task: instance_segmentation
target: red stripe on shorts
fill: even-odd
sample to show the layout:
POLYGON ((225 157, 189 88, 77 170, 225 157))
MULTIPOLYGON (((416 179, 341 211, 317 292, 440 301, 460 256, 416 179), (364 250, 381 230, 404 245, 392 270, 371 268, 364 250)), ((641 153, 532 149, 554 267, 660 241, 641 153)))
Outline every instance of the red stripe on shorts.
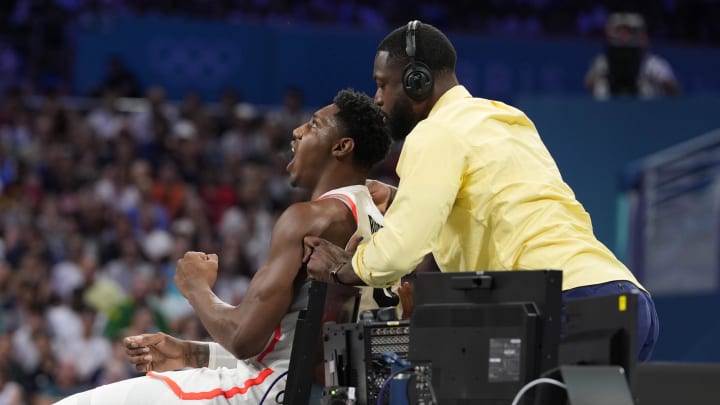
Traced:
POLYGON ((176 382, 172 380, 169 376, 149 371, 146 376, 159 379, 163 381, 167 384, 177 397, 183 400, 207 400, 222 396, 229 398, 239 394, 244 394, 250 389, 255 386, 262 384, 267 377, 274 373, 274 369, 266 368, 259 373, 256 377, 246 380, 242 386, 236 386, 226 390, 219 388, 210 391, 200 392, 186 392, 182 390, 176 382))

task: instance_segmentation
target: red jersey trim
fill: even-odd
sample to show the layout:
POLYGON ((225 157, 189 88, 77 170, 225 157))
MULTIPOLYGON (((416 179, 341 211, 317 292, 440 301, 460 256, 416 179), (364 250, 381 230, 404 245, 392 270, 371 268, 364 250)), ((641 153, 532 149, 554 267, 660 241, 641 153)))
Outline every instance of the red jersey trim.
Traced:
POLYGON ((280 325, 278 325, 275 330, 272 339, 269 344, 267 348, 257 357, 257 361, 261 362, 267 354, 268 354, 273 351, 274 348, 277 343, 280 339, 281 335, 281 329, 280 325))
POLYGON ((332 194, 327 194, 320 197, 319 199, 334 198, 338 199, 344 202, 351 210, 357 223, 358 217, 357 208, 353 200, 344 194, 334 193, 332 194))

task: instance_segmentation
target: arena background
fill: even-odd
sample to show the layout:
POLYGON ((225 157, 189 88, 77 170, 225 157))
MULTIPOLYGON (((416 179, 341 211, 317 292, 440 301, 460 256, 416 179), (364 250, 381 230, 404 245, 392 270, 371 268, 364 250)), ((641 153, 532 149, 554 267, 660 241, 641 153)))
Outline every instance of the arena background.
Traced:
MULTIPOLYGON (((272 1, 18 1, 3 2, 0 12, 0 85, 4 91, 0 117, 0 305, 0 364, 4 380, 20 382, 29 403, 45 403, 76 389, 134 375, 124 361, 117 337, 156 329, 199 340, 207 336, 172 284, 173 263, 179 253, 190 248, 220 252, 225 289, 218 291, 224 299, 237 303, 264 254, 270 227, 280 209, 303 196, 288 190, 283 170, 290 130, 315 108, 329 102, 338 89, 350 87, 373 94, 372 61, 377 43, 391 29, 415 17, 443 28, 457 47, 459 80, 475 95, 512 103, 530 115, 567 181, 591 215, 597 236, 625 261, 654 294, 661 322, 661 335, 653 360, 720 361, 720 317, 709 315, 720 306, 720 195, 718 188, 720 121, 720 4, 716 1, 610 1, 414 2, 334 1, 294 2, 272 1), (608 13, 619 10, 643 12, 648 22, 652 52, 669 60, 683 92, 677 97, 648 100, 628 98, 597 101, 582 86, 591 59, 603 49, 603 27, 608 13), (679 174, 691 186, 672 189, 672 210, 647 203, 664 183, 654 181, 665 166, 681 157, 685 163, 679 174), (145 97, 154 86, 162 117, 151 116, 145 97), (74 355, 103 361, 72 361, 74 355), (87 328, 87 340, 77 339, 87 328)), ((374 176, 393 182, 398 146, 374 176)))

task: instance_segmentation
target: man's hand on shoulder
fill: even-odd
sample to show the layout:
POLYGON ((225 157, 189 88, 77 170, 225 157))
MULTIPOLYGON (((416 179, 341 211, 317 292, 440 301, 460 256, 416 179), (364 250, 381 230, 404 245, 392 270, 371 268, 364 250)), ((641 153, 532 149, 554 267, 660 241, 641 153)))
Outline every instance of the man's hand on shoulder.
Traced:
POLYGON ((353 255, 362 238, 357 237, 350 240, 345 250, 322 238, 313 236, 305 236, 304 241, 303 263, 306 265, 307 273, 310 278, 331 283, 335 283, 349 285, 366 285, 355 273, 351 264, 353 255))
POLYGON ((393 200, 397 189, 394 187, 376 180, 366 179, 366 184, 373 200, 379 211, 383 214, 387 211, 393 200))

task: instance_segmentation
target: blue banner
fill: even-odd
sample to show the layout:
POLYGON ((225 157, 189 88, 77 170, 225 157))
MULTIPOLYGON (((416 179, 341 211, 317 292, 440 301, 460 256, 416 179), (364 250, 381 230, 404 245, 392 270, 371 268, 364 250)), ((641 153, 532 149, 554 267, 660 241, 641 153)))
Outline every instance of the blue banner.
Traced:
MULTIPOLYGON (((76 90, 84 94, 102 81, 108 56, 118 54, 138 76, 143 85, 159 84, 167 88, 169 96, 176 99, 190 91, 196 91, 207 99, 217 99, 224 88, 232 87, 238 89, 246 100, 260 104, 278 104, 287 86, 295 86, 304 91, 308 105, 318 106, 327 103, 339 88, 351 87, 371 93, 375 91, 372 79, 372 65, 376 47, 386 32, 354 30, 335 27, 314 27, 286 25, 237 24, 155 16, 117 18, 98 26, 86 27, 78 34, 75 75, 76 90)), ((513 40, 448 34, 455 45, 459 56, 457 71, 460 79, 475 95, 507 101, 519 94, 584 94, 583 77, 594 55, 602 49, 602 43, 579 40, 513 40)), ((654 50, 672 63, 685 93, 720 92, 720 76, 716 73, 720 62, 720 49, 659 47, 654 50)))

